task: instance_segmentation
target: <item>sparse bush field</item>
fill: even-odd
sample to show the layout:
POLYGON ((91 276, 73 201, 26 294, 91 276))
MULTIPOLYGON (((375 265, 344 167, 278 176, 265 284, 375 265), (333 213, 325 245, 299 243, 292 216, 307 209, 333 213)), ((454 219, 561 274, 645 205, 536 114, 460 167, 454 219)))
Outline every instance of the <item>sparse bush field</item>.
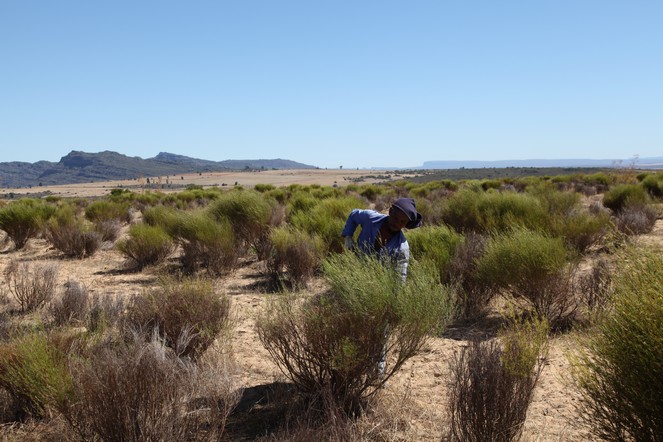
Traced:
MULTIPOLYGON (((661 243, 658 174, 618 174, 603 174, 433 181, 423 184, 406 181, 329 187, 314 185, 266 186, 251 190, 192 187, 178 193, 115 191, 107 198, 94 201, 50 197, 18 204, 41 219, 20 248, 5 249, 0 256, 0 269, 6 277, 0 297, 0 393, 1 439, 26 440, 52 426, 60 440, 169 438, 184 433, 189 440, 238 439, 440 440, 452 426, 456 439, 513 440, 523 433, 525 440, 585 439, 582 430, 570 423, 583 420, 594 433, 609 440, 608 432, 617 429, 615 440, 649 437, 659 433, 657 404, 641 394, 645 385, 627 377, 629 369, 655 387, 661 326, 656 321, 660 299, 647 294, 663 264, 647 251, 623 253, 624 246, 661 243), (413 258, 405 285, 382 264, 365 265, 341 248, 340 231, 350 208, 371 206, 383 211, 399 196, 414 196, 424 216, 425 227, 406 232, 413 258), (562 375, 568 366, 558 347, 581 336, 586 350, 575 361, 577 390, 541 368, 535 328, 523 325, 544 317, 553 329, 551 364, 562 375), (117 249, 86 250, 76 239, 79 232, 104 232, 104 242, 119 239, 117 249), (489 380, 463 392, 436 388, 473 370, 489 380), (414 411, 389 417, 379 415, 386 400, 414 411), (301 292, 267 295, 275 279, 301 292), (583 407, 575 412, 561 397, 575 397, 582 391, 583 407), (229 330, 229 299, 233 299, 239 327, 229 330), (470 398, 468 390, 483 394, 447 409, 454 395, 470 398), (57 262, 59 279, 36 271, 57 262), (236 410, 238 378, 248 389, 236 410), (618 385, 596 395, 595 382, 618 385), (478 402, 486 406, 480 416, 470 411, 478 402), (232 372, 231 353, 236 352, 239 371, 232 372), (386 369, 381 376, 379 366, 386 348, 386 369), (126 269, 121 258, 130 258, 136 269, 126 269), (84 256, 85 260, 63 259, 63 255, 84 256), (620 370, 612 360, 629 360, 620 370), (619 348, 610 335, 626 341, 619 348), (496 332, 511 322, 511 332, 496 332), (512 323, 512 315, 528 321, 512 323), (127 404, 139 413, 125 413, 127 404)), ((7 244, 14 237, 5 230, 7 244)))

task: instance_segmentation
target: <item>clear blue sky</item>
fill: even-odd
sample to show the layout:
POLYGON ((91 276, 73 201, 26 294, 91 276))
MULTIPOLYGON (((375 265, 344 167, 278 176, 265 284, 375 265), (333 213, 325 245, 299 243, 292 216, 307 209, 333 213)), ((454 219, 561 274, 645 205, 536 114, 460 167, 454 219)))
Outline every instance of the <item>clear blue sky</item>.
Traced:
POLYGON ((71 150, 94 152, 109 150, 149 159, 162 151, 211 160, 284 158, 322 167, 416 166, 427 160, 483 160, 549 158, 625 158, 663 155, 663 1, 630 0, 466 1, 263 0, 205 1, 0 0, 0 161, 57 161, 71 150))

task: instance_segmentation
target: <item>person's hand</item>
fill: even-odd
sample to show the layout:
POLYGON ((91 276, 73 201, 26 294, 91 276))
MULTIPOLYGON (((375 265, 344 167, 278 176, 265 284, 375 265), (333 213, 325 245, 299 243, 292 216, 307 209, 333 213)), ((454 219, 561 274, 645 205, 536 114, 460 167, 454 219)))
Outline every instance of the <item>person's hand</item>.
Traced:
POLYGON ((346 236, 345 239, 345 248, 349 250, 352 250, 354 247, 354 242, 351 236, 346 236))

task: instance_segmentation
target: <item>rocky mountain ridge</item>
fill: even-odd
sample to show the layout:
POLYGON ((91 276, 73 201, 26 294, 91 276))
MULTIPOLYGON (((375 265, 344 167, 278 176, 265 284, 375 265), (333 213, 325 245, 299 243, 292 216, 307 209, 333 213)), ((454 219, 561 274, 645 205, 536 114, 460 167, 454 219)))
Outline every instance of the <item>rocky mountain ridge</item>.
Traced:
POLYGON ((131 157, 112 151, 93 153, 78 151, 72 151, 57 162, 40 161, 35 163, 19 162, 0 162, 0 176, 2 180, 2 187, 9 188, 82 183, 98 181, 120 180, 173 175, 188 173, 213 172, 239 170, 280 169, 307 169, 316 167, 289 160, 281 159, 236 160, 212 161, 193 158, 181 155, 163 152, 152 158, 131 157))

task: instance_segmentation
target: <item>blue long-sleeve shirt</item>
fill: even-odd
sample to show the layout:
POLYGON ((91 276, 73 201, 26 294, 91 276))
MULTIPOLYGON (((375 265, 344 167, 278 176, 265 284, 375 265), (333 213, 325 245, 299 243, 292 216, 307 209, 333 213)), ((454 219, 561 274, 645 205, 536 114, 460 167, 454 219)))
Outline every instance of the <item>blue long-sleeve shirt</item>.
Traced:
MULTIPOLYGON (((352 237, 358 226, 362 227, 357 243, 360 250, 368 254, 375 254, 376 251, 374 246, 382 224, 387 221, 388 216, 372 210, 353 209, 349 215, 341 235, 352 237)), ((407 273, 407 268, 410 255, 409 249, 409 245, 402 231, 397 232, 390 239, 377 253, 380 256, 387 256, 395 262, 397 270, 401 273, 403 282, 405 281, 407 273)))

